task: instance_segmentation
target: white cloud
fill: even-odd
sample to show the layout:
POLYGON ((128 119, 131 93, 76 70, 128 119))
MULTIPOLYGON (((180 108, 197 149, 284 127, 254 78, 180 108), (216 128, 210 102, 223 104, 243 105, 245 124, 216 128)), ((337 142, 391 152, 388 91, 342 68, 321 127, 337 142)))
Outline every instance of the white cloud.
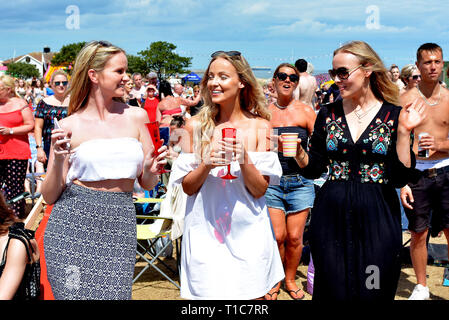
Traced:
POLYGON ((266 13, 268 8, 270 7, 270 4, 265 2, 258 2, 258 3, 246 5, 245 6, 242 11, 242 13, 247 15, 262 14, 266 13))

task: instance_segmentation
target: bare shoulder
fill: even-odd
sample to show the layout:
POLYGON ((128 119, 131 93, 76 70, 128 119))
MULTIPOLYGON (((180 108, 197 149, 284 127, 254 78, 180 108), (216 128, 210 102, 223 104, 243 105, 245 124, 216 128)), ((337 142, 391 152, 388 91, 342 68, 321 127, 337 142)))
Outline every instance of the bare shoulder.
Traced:
POLYGON ((293 106, 296 111, 301 112, 301 117, 305 115, 308 116, 315 117, 316 115, 316 114, 312 107, 296 99, 293 105, 293 106))
POLYGON ((11 239, 8 249, 7 254, 8 262, 12 262, 15 265, 22 264, 26 264, 27 262, 27 255, 25 246, 20 240, 16 239, 11 239))
POLYGON ((256 118, 251 121, 254 121, 255 125, 257 129, 266 129, 270 130, 272 127, 271 123, 267 120, 263 118, 259 117, 256 118))
POLYGON ((25 100, 21 98, 16 97, 12 97, 11 99, 10 97, 10 102, 18 109, 23 108, 23 107, 28 105, 26 101, 27 100, 25 100))
POLYGON ((400 95, 400 103, 403 107, 408 104, 413 102, 413 101, 419 97, 418 90, 417 88, 413 88, 409 90, 400 95))
POLYGON ((124 103, 118 102, 117 108, 119 112, 123 112, 126 118, 130 119, 134 122, 148 122, 148 114, 145 109, 135 106, 130 106, 124 103))
POLYGON ((186 121, 184 128, 186 130, 192 135, 194 131, 195 128, 199 128, 200 126, 200 120, 198 115, 195 115, 195 116, 188 119, 186 121))

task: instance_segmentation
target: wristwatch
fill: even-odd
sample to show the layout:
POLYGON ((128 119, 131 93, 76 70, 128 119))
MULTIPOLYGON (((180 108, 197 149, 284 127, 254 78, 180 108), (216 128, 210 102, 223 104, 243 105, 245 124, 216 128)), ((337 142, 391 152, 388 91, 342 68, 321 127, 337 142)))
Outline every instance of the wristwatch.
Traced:
POLYGON ((12 133, 14 133, 12 128, 9 129, 9 134, 12 135, 14 134, 12 133))
POLYGON ((36 145, 36 149, 41 148, 43 147, 40 145, 36 145))

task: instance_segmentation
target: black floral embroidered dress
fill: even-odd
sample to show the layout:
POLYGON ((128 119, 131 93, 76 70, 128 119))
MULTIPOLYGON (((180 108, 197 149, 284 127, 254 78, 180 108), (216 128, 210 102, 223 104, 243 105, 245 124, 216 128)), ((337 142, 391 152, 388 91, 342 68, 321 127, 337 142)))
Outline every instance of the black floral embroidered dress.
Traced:
MULTIPOLYGON (((68 112, 68 108, 66 107, 49 105, 42 99, 37 106, 35 112, 35 118, 42 118, 44 121, 42 131, 43 147, 48 159, 51 143, 51 132, 54 127, 54 118, 60 120, 66 117, 68 112)), ((36 143, 40 144, 39 142, 36 143)))
MULTIPOLYGON (((405 167, 398 159, 396 149, 396 140, 398 119, 401 108, 385 102, 379 111, 357 141, 353 141, 344 113, 342 102, 339 101, 321 109, 316 120, 314 131, 309 147, 309 164, 304 170, 304 176, 308 178, 317 178, 329 168, 328 179, 317 194, 311 216, 310 237, 311 248, 315 269, 314 291, 313 300, 393 300, 395 295, 400 273, 400 261, 399 256, 402 243, 400 205, 395 188, 406 184, 411 170, 405 167)), ((412 168, 415 160, 412 152, 412 168)))

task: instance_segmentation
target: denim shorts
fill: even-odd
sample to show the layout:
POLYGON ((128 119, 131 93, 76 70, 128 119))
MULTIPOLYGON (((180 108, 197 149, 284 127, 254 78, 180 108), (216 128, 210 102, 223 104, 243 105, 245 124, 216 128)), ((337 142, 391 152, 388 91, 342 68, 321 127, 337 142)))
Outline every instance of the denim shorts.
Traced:
POLYGON ((282 210, 287 214, 294 213, 313 207, 315 192, 313 181, 305 178, 298 174, 296 175, 285 175, 281 177, 280 185, 270 185, 267 189, 265 196, 267 205, 270 208, 274 208, 282 210))

